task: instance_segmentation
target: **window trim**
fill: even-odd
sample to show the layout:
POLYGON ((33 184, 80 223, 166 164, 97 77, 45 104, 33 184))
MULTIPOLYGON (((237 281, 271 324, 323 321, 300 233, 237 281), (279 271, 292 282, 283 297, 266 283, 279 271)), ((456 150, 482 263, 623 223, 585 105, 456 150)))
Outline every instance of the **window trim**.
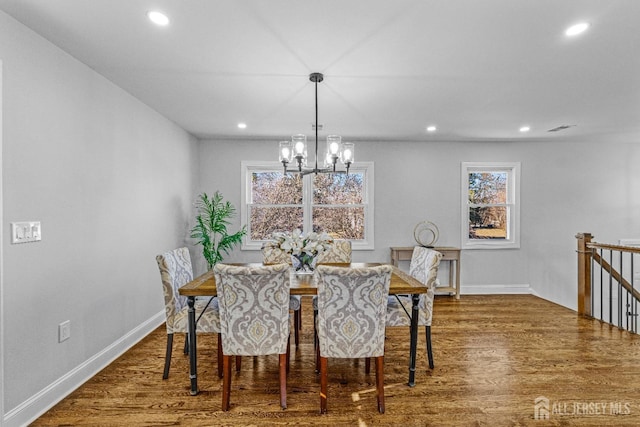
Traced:
POLYGON ((461 162, 461 249, 515 249, 520 248, 520 176, 521 162, 461 162), (506 204, 509 208, 509 213, 507 229, 508 239, 469 239, 469 179, 468 174, 473 172, 505 172, 508 174, 507 183, 507 202, 506 204))
MULTIPOLYGON (((248 198, 251 193, 251 181, 247 178, 252 171, 263 170, 282 171, 282 164, 278 162, 256 161, 241 161, 241 204, 240 208, 241 226, 247 225, 248 233, 244 236, 242 241, 241 250, 260 250, 265 241, 250 241, 250 223, 248 206, 249 202, 248 198)), ((374 162, 358 162, 350 166, 350 171, 354 171, 363 172, 365 176, 363 201, 365 216, 365 238, 361 240, 352 240, 352 250, 374 250, 374 162)), ((302 205, 306 224, 311 218, 312 197, 311 187, 309 183, 313 174, 305 176, 305 185, 303 185, 303 201, 302 205)))

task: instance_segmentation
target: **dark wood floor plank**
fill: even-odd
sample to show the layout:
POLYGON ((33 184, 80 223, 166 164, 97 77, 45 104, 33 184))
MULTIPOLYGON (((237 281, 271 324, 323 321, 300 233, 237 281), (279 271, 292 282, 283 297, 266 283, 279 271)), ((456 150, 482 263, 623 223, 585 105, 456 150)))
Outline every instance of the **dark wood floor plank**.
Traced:
POLYGON ((407 387, 408 349, 408 328, 388 328, 387 333, 385 368, 385 415, 377 414, 374 374, 365 375, 363 361, 329 360, 328 415, 319 415, 319 377, 314 373, 312 312, 308 298, 303 299, 304 327, 300 348, 292 355, 288 386, 288 410, 280 410, 277 356, 243 358, 242 372, 233 377, 230 412, 221 412, 221 385, 214 363, 216 345, 214 337, 202 336, 198 340, 199 378, 200 395, 189 395, 188 358, 181 353, 183 337, 176 337, 169 380, 162 380, 166 334, 164 327, 159 328, 33 423, 34 426, 111 426, 312 425, 497 426, 640 425, 640 337, 576 315, 573 311, 530 295, 465 296, 458 300, 448 297, 436 297, 433 334, 435 369, 429 371, 425 350, 424 328, 420 329, 415 388, 407 387), (534 420, 534 400, 540 396, 549 398, 550 420, 534 420), (603 413, 594 413, 599 402, 606 403, 603 413))

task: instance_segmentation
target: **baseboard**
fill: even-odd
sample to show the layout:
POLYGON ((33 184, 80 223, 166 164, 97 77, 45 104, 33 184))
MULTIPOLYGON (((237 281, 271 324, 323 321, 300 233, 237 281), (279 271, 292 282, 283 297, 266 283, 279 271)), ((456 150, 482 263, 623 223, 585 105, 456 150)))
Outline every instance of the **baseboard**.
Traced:
POLYGON ((165 321, 165 312, 163 310, 152 317, 97 354, 80 365, 21 404, 6 413, 2 423, 3 427, 19 427, 28 425, 108 365, 155 329, 165 321))
POLYGON ((461 294, 471 295, 494 294, 532 294, 533 292, 529 284, 522 284, 494 285, 488 284, 490 285, 461 285, 461 294))

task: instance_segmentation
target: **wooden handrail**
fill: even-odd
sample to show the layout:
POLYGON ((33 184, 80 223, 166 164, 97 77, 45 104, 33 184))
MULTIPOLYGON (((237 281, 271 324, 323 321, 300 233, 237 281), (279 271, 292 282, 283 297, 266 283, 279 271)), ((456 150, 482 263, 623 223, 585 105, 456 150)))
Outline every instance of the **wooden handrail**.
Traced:
POLYGON ((605 244, 594 242, 586 243, 586 247, 590 249, 594 249, 615 250, 625 252, 636 253, 640 253, 640 247, 631 246, 617 245, 605 244))

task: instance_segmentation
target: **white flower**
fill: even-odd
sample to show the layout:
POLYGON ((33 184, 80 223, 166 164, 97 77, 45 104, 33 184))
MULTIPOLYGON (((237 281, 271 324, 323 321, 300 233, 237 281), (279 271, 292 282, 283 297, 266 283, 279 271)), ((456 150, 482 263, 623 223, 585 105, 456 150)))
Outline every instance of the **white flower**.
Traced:
POLYGON ((310 232, 305 236, 301 230, 297 229, 290 233, 284 232, 277 232, 273 233, 272 237, 274 241, 272 245, 279 248, 285 253, 297 256, 303 254, 314 257, 320 253, 331 248, 333 240, 326 232, 319 234, 315 232, 310 232))

